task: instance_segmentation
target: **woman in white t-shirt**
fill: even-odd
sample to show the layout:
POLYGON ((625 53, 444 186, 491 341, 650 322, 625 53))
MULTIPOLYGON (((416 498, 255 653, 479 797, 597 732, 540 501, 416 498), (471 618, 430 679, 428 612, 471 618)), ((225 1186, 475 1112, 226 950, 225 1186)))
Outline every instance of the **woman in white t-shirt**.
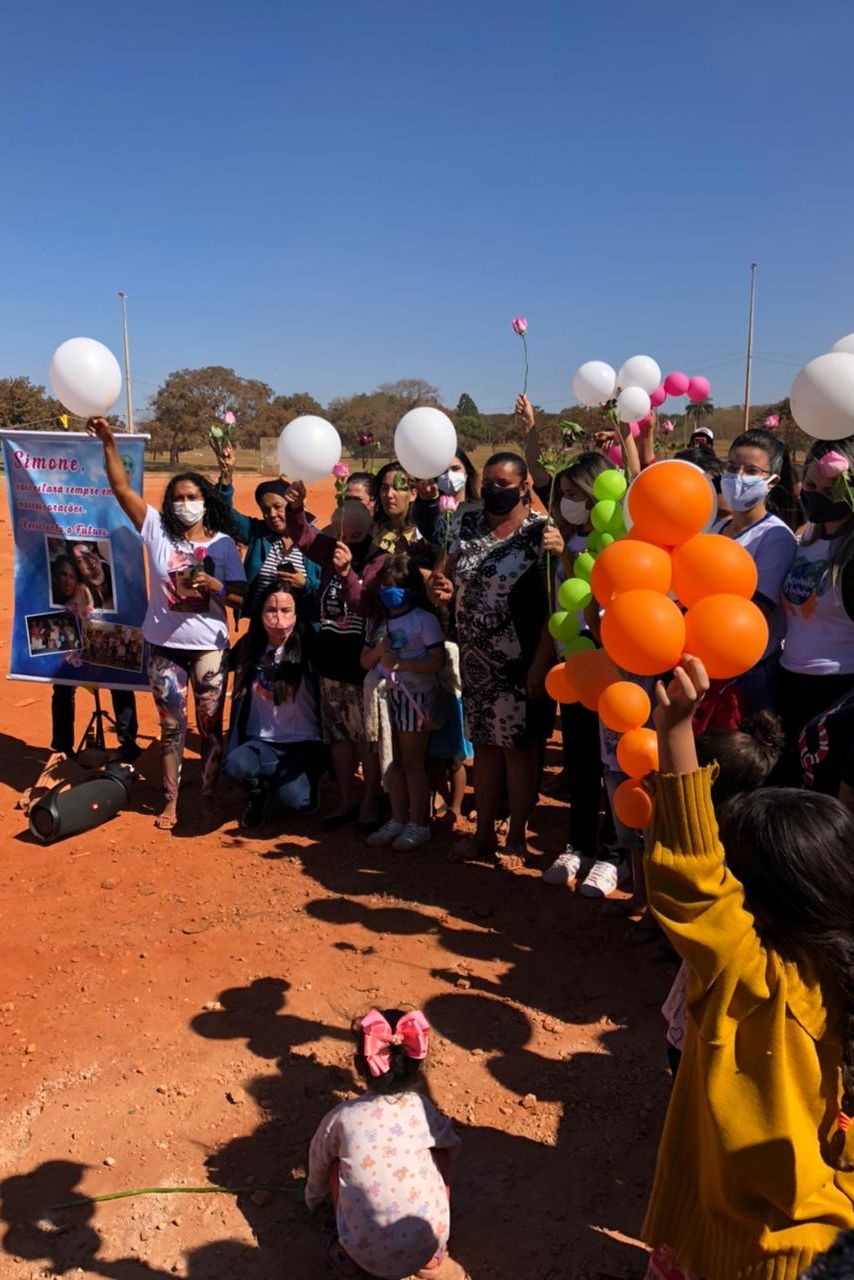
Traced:
POLYGON ((844 493, 849 492, 839 474, 854 475, 854 436, 840 441, 816 441, 807 456, 801 500, 808 523, 793 564, 781 591, 788 621, 783 657, 782 713, 788 748, 796 747, 803 727, 854 686, 854 511, 844 493))
POLYGON ((150 595, 142 630, 148 645, 148 675, 160 719, 164 806, 154 825, 170 831, 177 823, 177 803, 187 723, 188 686, 192 684, 201 743, 202 795, 213 797, 222 755, 222 723, 226 689, 229 636, 226 607, 240 608, 245 592, 245 574, 236 545, 230 534, 232 519, 230 510, 205 478, 192 471, 175 476, 168 483, 159 512, 147 504, 131 485, 110 426, 103 418, 91 419, 86 428, 102 441, 107 478, 122 508, 141 535, 147 551, 150 595))
POLYGON ((274 580, 262 586, 253 606, 248 632, 238 643, 233 652, 235 675, 231 724, 222 772, 246 791, 246 805, 240 824, 247 831, 263 824, 268 789, 280 809, 304 814, 317 807, 317 783, 324 761, 317 675, 313 659, 314 634, 308 622, 299 616, 296 595, 274 580))
POLYGON ((782 601, 782 586, 796 557, 797 541, 794 530, 800 522, 800 508, 793 494, 794 481, 788 447, 768 430, 755 428, 741 434, 733 441, 721 478, 721 494, 732 514, 717 524, 713 531, 738 542, 753 558, 759 574, 754 602, 766 616, 769 629, 768 644, 761 661, 737 680, 739 699, 747 715, 777 709, 779 697, 779 663, 786 624, 782 601))

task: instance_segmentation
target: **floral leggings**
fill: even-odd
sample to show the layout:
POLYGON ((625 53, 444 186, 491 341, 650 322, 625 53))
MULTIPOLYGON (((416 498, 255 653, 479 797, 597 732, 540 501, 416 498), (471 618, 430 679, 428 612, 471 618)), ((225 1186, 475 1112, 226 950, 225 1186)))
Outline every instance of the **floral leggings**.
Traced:
POLYGON ((196 708, 197 725, 201 740, 202 794, 212 794, 218 776, 223 747, 222 730, 227 678, 228 650, 190 650, 152 645, 149 650, 148 675, 160 721, 164 792, 167 802, 177 799, 188 720, 188 687, 192 684, 196 708))

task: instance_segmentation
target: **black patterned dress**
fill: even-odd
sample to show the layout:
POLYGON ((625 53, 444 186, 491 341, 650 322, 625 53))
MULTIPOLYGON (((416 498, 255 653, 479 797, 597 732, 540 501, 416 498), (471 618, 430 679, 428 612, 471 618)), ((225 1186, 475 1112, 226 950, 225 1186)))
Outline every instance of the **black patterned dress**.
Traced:
POLYGON ((517 749, 530 745, 542 730, 540 706, 529 702, 526 692, 527 675, 535 655, 549 611, 547 591, 540 565, 545 517, 531 513, 513 534, 503 539, 496 538, 481 511, 463 516, 456 551, 454 574, 464 708, 468 735, 475 744, 517 749))

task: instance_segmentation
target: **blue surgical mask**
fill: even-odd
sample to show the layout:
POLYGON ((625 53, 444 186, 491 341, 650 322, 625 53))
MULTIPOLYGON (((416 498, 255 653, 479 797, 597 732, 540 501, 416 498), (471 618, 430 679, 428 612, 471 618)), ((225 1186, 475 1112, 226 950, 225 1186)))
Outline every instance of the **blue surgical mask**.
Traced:
POLYGON ((410 592, 406 588, 395 586, 382 588, 379 592, 379 596, 380 600, 385 607, 389 609, 394 609, 401 608, 409 602, 410 592))
POLYGON ((721 494, 729 508, 734 512, 746 512, 768 497, 770 490, 769 480, 763 477, 724 473, 721 479, 721 494))

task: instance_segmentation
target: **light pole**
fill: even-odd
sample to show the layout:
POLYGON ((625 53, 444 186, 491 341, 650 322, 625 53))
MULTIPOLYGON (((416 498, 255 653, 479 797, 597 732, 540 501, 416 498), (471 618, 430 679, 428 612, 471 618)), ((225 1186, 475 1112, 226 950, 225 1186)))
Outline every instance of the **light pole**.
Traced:
POLYGON ((124 369, 126 393, 126 403, 127 427, 128 433, 134 434, 131 371, 130 367, 126 304, 128 296, 120 290, 118 295, 121 301, 122 328, 124 353, 124 369))
POLYGON ((749 422, 751 391, 751 379, 753 352, 754 322, 755 310, 755 285, 757 262, 752 262, 750 269, 749 313, 748 322, 748 336, 746 360, 745 381, 743 430, 747 431, 749 427, 749 422))

